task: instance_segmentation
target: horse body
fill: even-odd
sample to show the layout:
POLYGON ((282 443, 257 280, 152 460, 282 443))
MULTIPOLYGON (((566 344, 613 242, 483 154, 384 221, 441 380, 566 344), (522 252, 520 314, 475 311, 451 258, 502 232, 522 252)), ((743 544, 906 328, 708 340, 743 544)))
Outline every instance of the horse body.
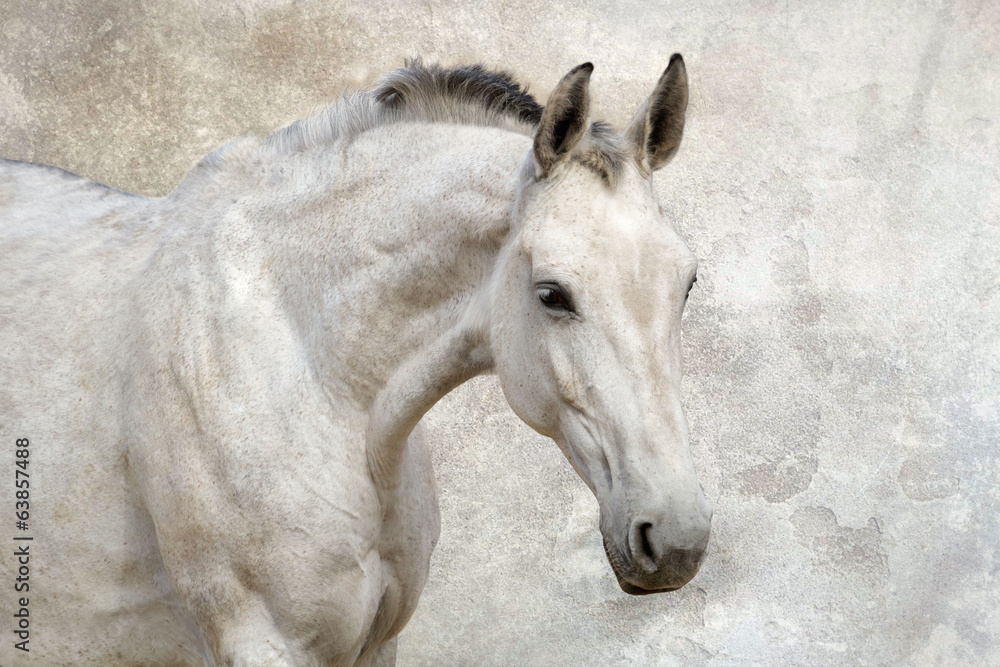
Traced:
POLYGON ((269 166, 262 183, 213 178, 198 167, 175 193, 158 201, 128 195, 36 165, 5 164, 4 253, 11 261, 8 330, 12 369, 26 369, 33 391, 11 391, 4 413, 41 447, 66 449, 35 456, 38 506, 56 507, 53 518, 38 510, 39 544, 59 545, 59 556, 40 556, 39 605, 68 609, 65 591, 45 592, 55 581, 87 592, 79 611, 40 629, 38 656, 75 661, 78 646, 90 646, 94 664, 167 662, 180 638, 185 650, 173 660, 204 650, 194 629, 236 623, 247 627, 212 629, 219 636, 262 633, 274 625, 275 665, 285 655, 294 665, 308 661, 282 638, 285 631, 330 662, 350 664, 410 618, 423 585, 439 524, 429 457, 420 437, 410 439, 393 512, 383 518, 368 469, 364 436, 374 398, 404 360, 418 357, 421 346, 450 328, 489 266, 469 251, 482 244, 483 259, 496 251, 496 238, 478 238, 484 225, 501 223, 513 196, 489 174, 499 166, 476 153, 508 154, 511 173, 531 141, 492 129, 397 125, 372 131, 351 145, 334 167, 319 154, 299 154, 269 166), (292 618, 256 618, 246 612, 258 596, 280 598, 274 608, 311 609, 301 629, 292 618), (391 156, 401 164, 368 168, 380 146, 413 145, 414 152, 391 156), (440 175, 459 169, 485 187, 449 192, 440 175), (382 169, 406 175, 393 183, 410 190, 406 196, 388 196, 382 169), (311 305, 321 299, 329 306, 320 322, 307 321, 311 305), (95 613, 91 592, 109 596, 104 618, 95 613), (100 654, 94 640, 103 636, 111 653, 100 654), (442 152, 442 134, 456 138, 460 140, 442 152), (79 567, 100 556, 100 571, 79 567), (287 200, 289 183, 298 183, 295 199, 287 200), (218 606, 232 611, 233 619, 219 618, 218 606), (57 363, 49 373, 34 358, 57 363), (368 637, 377 613, 381 627, 368 637), (51 406, 24 405, 25 397, 51 406), (325 350, 308 350, 310 338, 325 350), (39 332, 54 339, 39 345, 39 332))
MULTIPOLYGON (((2 442, 31 437, 35 581, 31 589, 33 610, 60 609, 31 637, 34 664, 392 664, 395 636, 414 611, 440 529, 431 462, 416 423, 441 396, 474 375, 496 369, 514 410, 538 431, 553 436, 602 502, 602 527, 610 559, 624 590, 637 594, 675 588, 693 576, 704 551, 704 498, 695 486, 675 385, 643 380, 666 365, 679 374, 679 346, 674 338, 631 343, 617 333, 621 323, 591 332, 579 326, 570 338, 630 365, 626 379, 567 357, 553 338, 549 352, 531 345, 573 325, 521 274, 546 270, 546 280, 591 281, 584 268, 569 268, 546 239, 558 226, 539 222, 559 216, 536 191, 552 181, 579 200, 607 185, 591 166, 567 160, 587 134, 585 78, 577 69, 559 85, 534 137, 507 117, 477 126, 422 113, 312 142, 282 133, 267 141, 238 141, 203 159, 172 194, 156 200, 130 195, 40 165, 0 162, 0 251, 9 288, 0 297, 5 382, 0 392, 2 442), (624 387, 636 404, 594 424, 611 404, 593 385, 607 382, 624 387), (633 468, 653 456, 678 483, 664 490, 633 468), (638 453, 619 453, 600 439, 643 440, 638 453), (654 448, 655 429, 679 441, 676 454, 654 448), (653 422, 645 417, 653 404, 667 406, 653 422)), ((632 167, 617 190, 642 204, 624 208, 607 192, 577 215, 584 223, 571 247, 602 246, 619 264, 633 261, 636 247, 657 248, 665 271, 641 261, 641 277, 654 286, 691 280, 691 255, 673 233, 650 245, 647 218, 656 216, 639 170, 632 167), (623 229, 602 228, 610 216, 623 229)), ((619 320, 670 329, 681 311, 675 294, 664 308, 644 309, 640 293, 626 292, 619 320)), ((356 102, 370 111, 422 103, 398 82, 356 102)), ((7 642, 0 650, 5 665, 17 656, 7 642)), ((586 304, 587 290, 578 284, 576 300, 586 304)))

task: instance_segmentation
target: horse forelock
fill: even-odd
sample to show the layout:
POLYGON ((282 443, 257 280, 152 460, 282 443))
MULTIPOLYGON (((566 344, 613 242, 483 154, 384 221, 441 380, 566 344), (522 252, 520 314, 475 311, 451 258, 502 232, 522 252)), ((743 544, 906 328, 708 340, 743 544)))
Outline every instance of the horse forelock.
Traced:
MULTIPOLYGON (((385 74, 372 89, 347 94, 304 119, 296 121, 273 133, 261 142, 260 147, 267 157, 299 151, 351 138, 371 129, 401 122, 443 122, 501 128, 533 136, 541 119, 544 108, 509 72, 489 69, 480 63, 447 69, 435 64, 425 66, 419 58, 405 62, 405 66, 385 74)), ((570 158, 598 173, 610 187, 615 184, 629 155, 622 138, 605 122, 592 122, 587 140, 581 142, 570 158)))

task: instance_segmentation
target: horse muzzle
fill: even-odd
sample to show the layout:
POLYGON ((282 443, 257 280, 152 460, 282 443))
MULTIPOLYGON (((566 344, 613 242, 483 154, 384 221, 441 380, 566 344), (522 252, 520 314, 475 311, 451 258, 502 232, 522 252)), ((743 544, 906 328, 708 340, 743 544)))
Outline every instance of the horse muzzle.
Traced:
POLYGON ((678 590, 690 581, 697 573, 706 555, 710 530, 710 514, 704 522, 699 522, 681 529, 663 522, 658 524, 644 519, 633 520, 629 527, 625 544, 620 546, 605 535, 604 544, 609 562, 623 591, 632 595, 644 595, 678 590))

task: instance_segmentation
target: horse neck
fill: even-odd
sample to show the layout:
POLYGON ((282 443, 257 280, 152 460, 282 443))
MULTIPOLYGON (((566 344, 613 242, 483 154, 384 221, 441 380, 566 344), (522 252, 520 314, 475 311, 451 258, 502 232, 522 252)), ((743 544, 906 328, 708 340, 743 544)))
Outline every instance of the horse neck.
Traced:
POLYGON ((237 215, 226 247, 245 245, 248 224, 259 251, 250 254, 254 263, 270 256, 269 278, 305 353, 314 376, 324 384, 327 394, 349 402, 368 414, 367 441, 370 464, 380 487, 394 488, 405 440, 422 415, 443 395, 472 376, 492 369, 487 318, 481 316, 486 287, 509 227, 522 158, 530 147, 531 138, 496 129, 447 125, 406 125, 373 129, 340 146, 299 154, 269 166, 237 215))

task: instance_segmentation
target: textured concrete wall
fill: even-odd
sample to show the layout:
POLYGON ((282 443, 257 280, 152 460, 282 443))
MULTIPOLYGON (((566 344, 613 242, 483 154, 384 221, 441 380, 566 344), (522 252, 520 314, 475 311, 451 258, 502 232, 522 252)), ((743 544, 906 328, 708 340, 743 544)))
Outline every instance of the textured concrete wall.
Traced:
POLYGON ((582 7, 515 0, 500 3, 394 2, 382 5, 245 1, 235 3, 0 0, 0 156, 51 163, 111 185, 148 194, 167 193, 196 158, 230 137, 267 131, 334 97, 341 86, 398 66, 406 55, 504 65, 545 92, 569 67, 591 59, 596 113, 620 126, 649 91, 673 50, 685 54, 693 89, 685 142, 675 162, 657 177, 657 192, 702 264, 684 321, 685 395, 696 465, 716 511, 709 557, 698 577, 680 592, 638 599, 621 593, 606 562, 597 530, 597 504, 554 446, 515 419, 492 378, 477 379, 447 397, 427 418, 441 493, 444 529, 421 606, 400 639, 402 665, 473 664, 1000 664, 1000 334, 1000 4, 992 0, 779 3, 629 3, 595 0, 582 7))

